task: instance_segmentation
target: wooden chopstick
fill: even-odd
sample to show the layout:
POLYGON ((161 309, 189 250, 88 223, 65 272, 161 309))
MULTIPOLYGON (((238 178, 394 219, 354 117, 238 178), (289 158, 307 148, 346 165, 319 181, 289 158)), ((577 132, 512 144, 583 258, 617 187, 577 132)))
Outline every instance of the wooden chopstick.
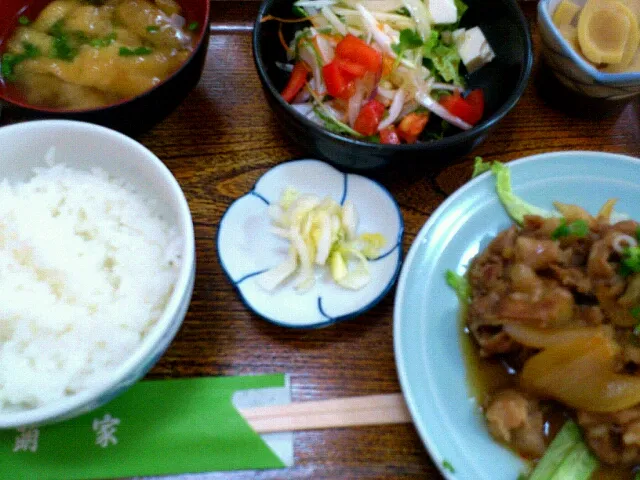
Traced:
POLYGON ((401 393, 353 397, 325 400, 293 403, 285 405, 280 405, 240 409, 239 411, 257 433, 305 430, 403 423, 410 423, 412 420, 401 393))

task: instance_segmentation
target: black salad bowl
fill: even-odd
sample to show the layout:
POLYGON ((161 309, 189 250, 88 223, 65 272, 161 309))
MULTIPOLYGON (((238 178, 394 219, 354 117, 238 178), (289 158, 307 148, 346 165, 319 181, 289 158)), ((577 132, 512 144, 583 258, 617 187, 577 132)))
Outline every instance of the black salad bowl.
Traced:
POLYGON ((438 140, 399 145, 386 145, 355 139, 331 132, 300 114, 281 98, 280 92, 287 82, 288 74, 277 66, 275 62, 287 62, 286 54, 279 39, 279 28, 281 28, 285 41, 289 42, 303 23, 285 23, 280 26, 279 21, 262 21, 268 15, 283 18, 294 18, 292 11, 292 0, 265 0, 261 5, 254 27, 252 48, 255 64, 266 98, 282 127, 291 138, 311 155, 350 170, 367 170, 387 167, 400 162, 448 162, 469 153, 484 140, 498 123, 517 103, 525 90, 530 76, 533 60, 532 42, 528 24, 515 0, 467 0, 468 9, 461 19, 461 27, 480 26, 497 56, 494 60, 473 73, 465 76, 468 89, 482 88, 485 96, 485 113, 482 120, 470 130, 457 132, 438 140))
MULTIPOLYGON (((105 126, 130 135, 141 133, 151 128, 172 112, 198 83, 202 75, 208 48, 209 34, 210 0, 178 0, 184 17, 198 26, 194 32, 196 39, 193 52, 177 71, 151 89, 135 97, 102 107, 79 110, 52 109, 27 103, 17 91, 0 77, 0 105, 3 109, 2 113, 9 122, 37 119, 63 119, 85 121, 105 126)), ((0 54, 5 50, 4 45, 18 25, 19 18, 24 15, 34 19, 51 0, 0 0, 0 54)))

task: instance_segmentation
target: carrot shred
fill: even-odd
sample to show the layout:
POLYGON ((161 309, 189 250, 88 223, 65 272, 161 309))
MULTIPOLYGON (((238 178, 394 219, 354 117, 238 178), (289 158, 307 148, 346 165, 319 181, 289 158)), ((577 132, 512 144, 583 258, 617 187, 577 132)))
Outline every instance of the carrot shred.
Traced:
POLYGON ((287 44, 285 40, 282 28, 282 24, 280 24, 278 30, 278 37, 282 46, 283 46, 287 54, 289 54, 291 50, 289 46, 287 44))
POLYGON ((311 20, 315 17, 312 16, 300 18, 292 19, 287 19, 270 15, 264 15, 260 21, 262 23, 269 21, 274 21, 272 20, 278 21, 282 23, 296 23, 308 21, 313 21, 311 20))

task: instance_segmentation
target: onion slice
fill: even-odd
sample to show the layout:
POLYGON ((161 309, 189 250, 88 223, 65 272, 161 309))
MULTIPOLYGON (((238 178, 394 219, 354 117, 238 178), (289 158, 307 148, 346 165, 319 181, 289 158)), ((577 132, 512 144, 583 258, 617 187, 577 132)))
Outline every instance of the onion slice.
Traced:
POLYGON ((372 36, 375 41, 385 53, 395 58, 396 54, 391 47, 391 38, 387 35, 378 27, 378 23, 374 16, 360 3, 355 6, 362 16, 364 25, 372 36))
POLYGON ((402 109, 404 105, 405 95, 405 91, 401 88, 396 91, 388 112, 388 116, 383 120, 379 123, 378 130, 381 130, 393 124, 397 120, 402 109))
POLYGON ((463 130, 470 130, 473 126, 456 116, 451 114, 450 112, 436 101, 427 93, 423 91, 418 91, 415 96, 416 101, 417 101, 426 108, 443 119, 463 130))

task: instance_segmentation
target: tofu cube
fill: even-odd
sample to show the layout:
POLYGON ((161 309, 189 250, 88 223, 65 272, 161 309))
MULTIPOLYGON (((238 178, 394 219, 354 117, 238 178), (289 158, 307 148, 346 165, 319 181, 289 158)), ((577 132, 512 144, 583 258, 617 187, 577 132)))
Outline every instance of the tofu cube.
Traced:
POLYGON ((457 22, 457 9, 454 0, 428 0, 428 10, 434 24, 449 24, 457 22))
POLYGON ((467 69, 468 72, 471 73, 488 63, 495 58, 495 54, 484 35, 479 27, 474 27, 468 30, 462 29, 455 30, 452 35, 462 61, 467 69))

